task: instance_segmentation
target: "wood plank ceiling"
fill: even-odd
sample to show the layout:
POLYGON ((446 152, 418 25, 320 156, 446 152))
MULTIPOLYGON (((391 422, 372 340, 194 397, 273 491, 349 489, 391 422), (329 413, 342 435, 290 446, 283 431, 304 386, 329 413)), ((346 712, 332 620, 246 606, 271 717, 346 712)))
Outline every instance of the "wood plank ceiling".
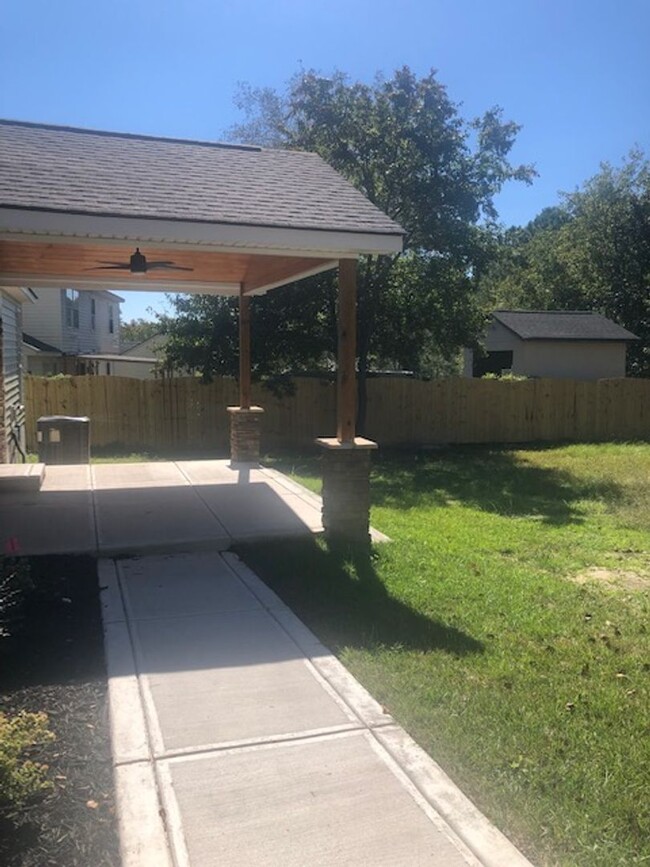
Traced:
POLYGON ((159 285, 172 282, 191 291, 206 291, 205 287, 214 286, 216 292, 228 293, 223 284, 236 284, 236 292, 241 285, 245 294, 264 287, 291 281, 308 272, 327 266, 331 260, 307 257, 269 255, 244 252, 220 252, 185 249, 181 247, 151 247, 144 245, 140 249, 149 263, 156 261, 172 261, 175 265, 192 270, 157 269, 134 275, 128 270, 105 270, 100 266, 107 262, 128 263, 136 244, 110 244, 0 240, 0 279, 8 285, 36 286, 41 281, 59 281, 63 287, 67 282, 82 288, 84 281, 91 282, 95 289, 99 280, 107 288, 124 287, 126 282, 133 289, 136 282, 143 290, 156 289, 159 285))

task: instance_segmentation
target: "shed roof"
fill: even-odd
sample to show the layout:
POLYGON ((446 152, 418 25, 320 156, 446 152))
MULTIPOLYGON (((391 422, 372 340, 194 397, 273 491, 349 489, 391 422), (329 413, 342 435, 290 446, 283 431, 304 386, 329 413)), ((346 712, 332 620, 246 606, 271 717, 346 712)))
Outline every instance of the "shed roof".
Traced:
POLYGON ((591 341, 628 341, 640 339, 635 335, 606 317, 590 311, 537 311, 515 310, 495 310, 492 315, 495 320, 499 322, 523 340, 562 340, 591 341))
POLYGON ((107 132, 0 119, 0 206, 30 210, 108 216, 179 220, 205 223, 354 232, 401 236, 404 231, 315 153, 107 132))

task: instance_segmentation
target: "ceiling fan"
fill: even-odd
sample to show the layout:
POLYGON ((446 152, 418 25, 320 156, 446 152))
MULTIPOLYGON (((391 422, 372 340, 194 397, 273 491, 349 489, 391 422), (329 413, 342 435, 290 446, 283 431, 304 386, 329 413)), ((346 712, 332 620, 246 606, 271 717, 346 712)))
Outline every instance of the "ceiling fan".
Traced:
POLYGON ((194 271, 194 268, 176 265, 173 261, 164 260, 152 261, 147 261, 145 255, 141 253, 138 246, 135 252, 130 257, 129 262, 120 262, 100 260, 96 266, 84 270, 117 270, 128 271, 133 274, 145 273, 152 270, 194 271))

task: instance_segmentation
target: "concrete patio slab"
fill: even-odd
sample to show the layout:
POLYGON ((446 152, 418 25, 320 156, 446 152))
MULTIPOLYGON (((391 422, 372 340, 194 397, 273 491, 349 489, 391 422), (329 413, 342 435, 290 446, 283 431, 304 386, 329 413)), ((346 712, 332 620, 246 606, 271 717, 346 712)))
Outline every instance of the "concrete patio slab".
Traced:
POLYGON ((207 461, 180 461, 176 462, 179 469, 192 485, 244 485, 262 482, 266 479, 261 468, 254 464, 233 464, 229 461, 221 460, 211 460, 207 461))
POLYGON ((174 462, 133 462, 135 463, 118 464, 110 463, 92 465, 93 486, 95 490, 109 490, 160 487, 165 488, 177 486, 188 486, 189 482, 174 462))
POLYGON ((60 492, 80 491, 91 492, 92 488, 91 469, 90 465, 48 465, 45 473, 41 490, 53 493, 60 492))
POLYGON ((167 775, 166 793, 173 789, 189 863, 204 866, 239 865, 243 867, 345 867, 370 864, 374 867, 412 867, 419 864, 446 867, 480 867, 480 862, 430 808, 366 732, 355 732, 344 735, 229 751, 213 755, 162 763, 167 775))
POLYGON ((224 549, 231 546, 231 537, 216 517, 206 506, 189 485, 166 487, 154 486, 142 487, 95 490, 94 498, 99 553, 140 553, 159 550, 182 550, 192 546, 209 544, 216 549, 224 549))
POLYGON ((92 496, 88 490, 55 490, 47 488, 34 493, 23 493, 3 494, 0 498, 0 542, 4 548, 11 541, 13 555, 37 555, 70 553, 81 554, 93 554, 96 550, 96 538, 92 496))
POLYGON ((322 529, 320 510, 308 504, 295 494, 285 492, 279 493, 269 484, 261 482, 234 486, 229 485, 197 486, 195 490, 198 495, 214 514, 218 515, 228 533, 234 538, 242 540, 252 538, 258 539, 277 536, 291 536, 308 534, 322 529))
POLYGON ((18 491, 34 492, 40 489, 45 473, 45 464, 41 463, 35 463, 33 464, 0 464, 0 494, 18 491))
POLYGON ((322 532, 320 498, 278 473, 248 464, 232 466, 228 460, 48 466, 40 491, 9 491, 0 494, 0 549, 29 555, 97 552, 106 556, 130 555, 189 550, 225 550, 235 542, 290 537, 322 532))

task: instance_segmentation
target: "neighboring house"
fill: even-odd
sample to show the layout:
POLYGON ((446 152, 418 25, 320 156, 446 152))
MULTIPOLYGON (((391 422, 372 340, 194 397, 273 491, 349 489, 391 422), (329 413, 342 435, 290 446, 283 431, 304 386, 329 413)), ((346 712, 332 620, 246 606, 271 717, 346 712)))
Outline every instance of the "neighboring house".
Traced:
MULTIPOLYGON (((123 300, 119 295, 106 290, 38 289, 36 302, 25 310, 23 318, 23 365, 26 372, 36 375, 85 372, 88 366, 84 361, 79 364, 77 360, 80 356, 119 353, 120 305, 123 300)), ((100 359, 97 363, 98 368, 105 368, 106 362, 100 359)), ((104 374, 106 369, 97 369, 104 374)))
POLYGON ((501 373, 505 371, 531 377, 570 378, 581 380, 625 377, 627 344, 638 339, 635 335, 603 316, 589 311, 548 311, 498 310, 493 313, 485 338, 485 355, 465 348, 464 375, 468 377, 479 377, 489 373, 501 373))
POLYGON ((23 393, 21 358, 22 305, 27 301, 35 300, 36 295, 29 290, 10 288, 0 288, 0 463, 15 461, 25 449, 23 393))
POLYGON ((112 367, 112 373, 117 376, 123 376, 144 379, 156 378, 162 376, 164 348, 168 340, 168 336, 161 334, 156 334, 146 339, 130 345, 126 348, 122 348, 119 359, 117 359, 112 367))

